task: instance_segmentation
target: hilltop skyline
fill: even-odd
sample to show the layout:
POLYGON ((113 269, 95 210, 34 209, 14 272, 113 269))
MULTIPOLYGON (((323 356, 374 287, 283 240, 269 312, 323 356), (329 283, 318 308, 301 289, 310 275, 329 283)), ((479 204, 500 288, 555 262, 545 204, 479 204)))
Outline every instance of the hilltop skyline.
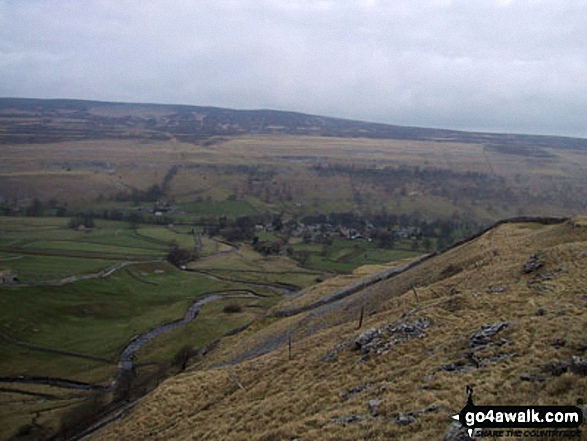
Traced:
POLYGON ((0 0, 0 97, 87 99, 91 100, 211 106, 241 109, 273 109, 400 125, 486 132, 519 133, 587 137, 583 113, 587 99, 587 29, 582 23, 587 5, 565 0, 553 3, 534 0, 422 1, 302 1, 282 3, 274 0, 177 2, 172 5, 157 0, 116 2, 91 0, 82 4, 70 0, 17 2, 0 0))

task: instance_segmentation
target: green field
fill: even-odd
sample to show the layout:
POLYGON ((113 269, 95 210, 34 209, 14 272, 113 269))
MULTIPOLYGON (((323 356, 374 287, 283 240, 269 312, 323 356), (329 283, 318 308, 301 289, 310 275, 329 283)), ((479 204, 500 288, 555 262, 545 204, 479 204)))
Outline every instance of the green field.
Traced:
POLYGON ((186 248, 193 248, 195 245, 195 236, 179 228, 169 229, 171 228, 151 227, 146 226, 137 229, 136 234, 138 240, 142 239, 143 243, 145 243, 145 239, 152 239, 148 241, 157 244, 160 246, 168 247, 170 243, 176 243, 178 246, 186 248))
MULTIPOLYGON (((12 251, 3 253, 0 269, 16 275, 20 282, 56 281, 71 276, 97 273, 122 261, 107 258, 113 254, 143 255, 161 262, 131 264, 106 278, 98 278, 57 286, 0 286, 0 330, 11 338, 40 346, 102 357, 113 360, 131 338, 158 325, 181 318, 191 304, 205 293, 248 288, 246 284, 229 280, 217 280, 191 272, 181 271, 162 261, 172 242, 187 248, 195 246, 195 237, 187 227, 173 229, 162 226, 145 226, 132 230, 117 222, 101 221, 96 228, 81 232, 66 228, 64 220, 52 218, 0 218, 0 225, 3 235, 3 246, 12 251), (79 251, 95 253, 90 258, 68 257, 70 253, 79 251), (47 250, 53 251, 57 255, 43 255, 47 250)), ((5 355, 0 362, 0 376, 45 375, 78 379, 106 381, 112 370, 94 366, 90 369, 80 368, 79 363, 64 363, 65 356, 50 357, 46 353, 14 347, 3 341, 2 346, 5 355), (96 372, 104 374, 102 378, 96 372)), ((231 248, 205 237, 202 241, 204 255, 218 256, 216 260, 225 268, 230 268, 231 260, 224 261, 225 255, 216 253, 231 248)), ((242 324, 242 319, 226 315, 215 331, 208 329, 206 336, 217 336, 226 331, 242 324)), ((254 284, 250 289, 267 296, 279 295, 279 290, 254 284)), ((259 268, 253 262, 262 258, 251 250, 243 255, 250 264, 247 268, 259 268)), ((206 342, 208 338, 197 338, 191 343, 206 342)), ((96 364, 82 360, 81 365, 96 364)))
POLYGON ((180 207, 190 213, 192 213, 199 217, 206 217, 215 216, 213 217, 224 216, 232 217, 259 214, 257 213, 261 212, 246 200, 231 200, 215 201, 211 201, 193 202, 180 205, 180 207))
POLYGON ((166 264, 154 264, 129 267, 130 273, 124 269, 105 279, 88 280, 57 287, 46 286, 3 289, 1 302, 0 327, 16 339, 44 346, 101 356, 107 358, 114 358, 118 352, 131 337, 159 324, 182 317, 190 304, 205 292, 227 289, 228 283, 218 282, 193 274, 181 272, 166 264), (165 272, 155 275, 156 270, 165 272))
POLYGON ((304 252, 308 253, 308 258, 303 263, 306 268, 323 271, 348 273, 360 266, 371 264, 375 264, 386 263, 407 258, 412 258, 422 254, 422 250, 384 249, 378 248, 374 243, 363 240, 350 241, 345 239, 335 239, 331 245, 305 244, 298 243, 291 246, 295 252, 304 252))
POLYGON ((0 268, 8 269, 17 274, 20 281, 33 281, 54 280, 61 279, 72 276, 98 272, 107 269, 117 262, 113 260, 95 259, 84 259, 61 256, 17 255, 14 260, 0 261, 0 268))
MULTIPOLYGON (((277 257, 265 258, 246 246, 238 249, 206 236, 200 236, 200 259, 194 263, 204 266, 211 264, 225 276, 220 279, 190 271, 182 271, 164 261, 171 243, 192 250, 198 242, 191 226, 181 225, 175 227, 144 225, 132 230, 126 223, 99 220, 94 228, 78 231, 67 227, 67 219, 51 218, 0 217, 0 271, 17 276, 18 282, 0 287, 0 377, 50 377, 106 385, 111 383, 117 372, 116 361, 123 348, 135 337, 160 325, 181 319, 192 304, 207 293, 219 293, 227 297, 205 305, 196 319, 185 326, 162 335, 140 349, 136 356, 138 364, 135 382, 138 387, 153 387, 149 379, 156 373, 158 379, 173 367, 174 358, 185 346, 195 351, 227 332, 247 324, 276 303, 284 291, 275 284, 297 282, 301 287, 315 282, 316 273, 299 267, 293 260, 277 257), (94 278, 52 286, 43 283, 61 281, 72 276, 94 275, 94 278), (98 277, 100 272, 124 262, 125 266, 106 277, 98 277), (243 311, 235 313, 223 312, 227 304, 239 304, 243 311), (239 277, 229 271, 239 268, 254 271, 239 277), (257 277, 271 267, 278 271, 270 277, 257 277), (103 360, 87 359, 82 356, 98 357, 103 360)), ((56 428, 63 414, 88 394, 47 386, 18 384, 0 392, 0 422, 9 434, 32 419, 40 409, 46 426, 56 428), (56 401, 39 398, 32 399, 17 412, 10 404, 24 395, 23 388, 35 394, 50 390, 56 401), (47 411, 53 405, 62 410, 47 411)))

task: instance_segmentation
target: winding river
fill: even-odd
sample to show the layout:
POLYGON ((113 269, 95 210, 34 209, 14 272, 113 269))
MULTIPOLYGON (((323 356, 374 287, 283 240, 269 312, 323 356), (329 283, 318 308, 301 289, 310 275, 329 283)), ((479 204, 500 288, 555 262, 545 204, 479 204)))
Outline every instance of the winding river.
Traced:
POLYGON ((132 370, 134 365, 134 355, 142 346, 163 334, 185 325, 196 318, 202 306, 212 301, 222 298, 219 294, 208 294, 194 302, 188 310, 182 319, 171 322, 161 325, 134 338, 124 349, 121 353, 118 363, 118 371, 114 386, 119 381, 121 377, 132 370))
MULTIPOLYGON (((176 320, 156 327, 133 338, 121 352, 117 364, 117 373, 113 382, 108 386, 100 386, 58 378, 42 377, 24 377, 24 376, 4 378, 0 378, 0 383, 13 383, 42 384, 80 390, 92 390, 101 389, 105 391, 110 391, 115 389, 119 384, 122 378, 133 371, 135 353, 143 346, 163 334, 171 331, 187 324, 197 317, 202 306, 210 302, 224 298, 230 298, 230 296, 223 296, 217 293, 210 293, 198 299, 191 305, 182 319, 176 320)), ((252 297, 259 297, 250 291, 243 290, 246 295, 252 297)), ((48 348, 34 347, 32 349, 43 350, 49 350, 48 348)))

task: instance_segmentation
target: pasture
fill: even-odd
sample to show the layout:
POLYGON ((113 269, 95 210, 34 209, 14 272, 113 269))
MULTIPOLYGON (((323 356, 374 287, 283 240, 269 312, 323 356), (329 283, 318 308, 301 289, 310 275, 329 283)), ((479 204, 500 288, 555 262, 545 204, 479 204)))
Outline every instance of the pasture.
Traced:
MULTIPOLYGON (((243 244, 241 250, 203 235, 198 243, 191 227, 184 225, 172 226, 140 225, 134 230, 125 222, 97 220, 94 228, 81 230, 69 228, 67 218, 0 217, 0 271, 17 276, 18 282, 0 286, 0 378, 43 377, 58 378, 108 387, 117 373, 116 361, 123 348, 135 337, 161 325, 183 318, 189 307, 198 299, 209 293, 218 293, 225 297, 204 306, 196 319, 148 343, 136 353, 136 387, 153 387, 152 378, 164 378, 182 349, 188 347, 193 353, 233 329, 246 325, 276 303, 285 294, 279 283, 287 283, 301 287, 311 285, 321 273, 302 269, 293 261, 284 257, 265 258, 243 244), (200 246, 198 264, 203 272, 179 270, 164 260, 172 243, 190 249, 200 246), (104 270, 122 263, 126 265, 105 277, 100 277, 104 270), (239 305, 236 312, 225 312, 226 305, 239 305), (211 264, 222 277, 207 273, 211 264), (258 277, 269 269, 275 273, 258 277), (243 275, 239 269, 248 269, 243 275)), ((0 390, 0 420, 7 436, 28 423, 40 412, 39 421, 55 429, 73 408, 92 399, 90 392, 78 392, 46 385, 13 383, 0 390), (25 398, 27 404, 15 409, 14 404, 25 398)), ((112 397, 104 395, 105 403, 112 397)))

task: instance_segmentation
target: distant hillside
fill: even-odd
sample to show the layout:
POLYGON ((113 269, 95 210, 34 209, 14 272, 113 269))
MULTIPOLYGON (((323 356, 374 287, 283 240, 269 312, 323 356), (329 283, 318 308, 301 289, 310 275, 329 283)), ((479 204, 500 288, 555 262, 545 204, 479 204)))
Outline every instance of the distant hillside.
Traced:
POLYGON ((399 439, 451 441, 469 439, 460 432, 460 425, 450 418, 466 404, 466 385, 473 386, 477 405, 579 405, 587 412, 584 402, 587 391, 587 338, 584 331, 587 326, 587 218, 577 218, 556 225, 528 222, 502 224, 460 246, 415 265, 386 280, 332 302, 316 303, 315 289, 286 301, 279 307, 308 306, 303 312, 277 320, 275 316, 223 341, 211 349, 185 373, 164 382, 158 389, 120 413, 115 421, 95 433, 90 439, 162 440, 204 439, 315 440, 399 439), (357 327, 363 310, 365 315, 361 328, 357 327))
POLYGON ((536 156, 549 155, 540 149, 544 147, 559 149, 587 149, 587 139, 545 136, 494 134, 410 127, 364 122, 310 115, 300 113, 268 110, 237 110, 209 107, 173 105, 118 103, 74 100, 50 100, 7 98, 0 98, 0 144, 39 143, 96 139, 140 139, 165 140, 174 138, 183 142, 203 143, 214 137, 260 134, 312 135, 313 136, 455 142, 483 144, 504 153, 512 153, 536 156))

